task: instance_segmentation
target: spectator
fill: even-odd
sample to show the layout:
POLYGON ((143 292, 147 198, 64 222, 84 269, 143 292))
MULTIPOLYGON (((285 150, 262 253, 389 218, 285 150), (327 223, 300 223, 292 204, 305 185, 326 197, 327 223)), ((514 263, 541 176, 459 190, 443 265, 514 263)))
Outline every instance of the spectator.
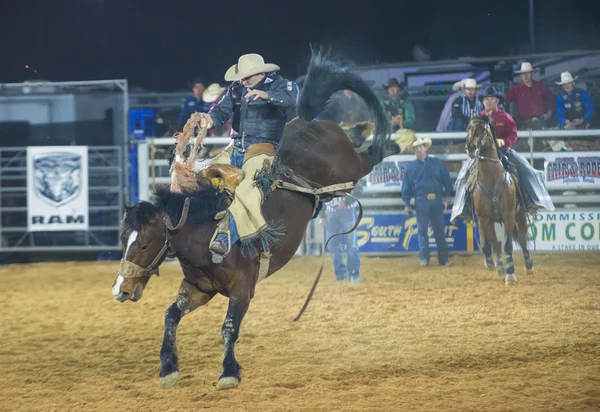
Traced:
POLYGON ((386 89, 389 95, 388 99, 382 102, 383 107, 391 121, 392 125, 392 132, 396 132, 399 128, 406 128, 411 129, 414 127, 415 117, 414 108, 406 92, 402 90, 405 86, 404 83, 400 84, 396 78, 390 78, 387 85, 383 85, 384 89, 386 89))
MULTIPOLYGON (((357 282, 360 278, 360 256, 356 231, 347 234, 333 237, 329 242, 328 246, 333 260, 335 275, 335 279, 339 281, 348 280, 352 282, 357 282), (346 248, 347 264, 344 263, 344 245, 346 248)), ((353 198, 345 197, 337 197, 326 203, 324 208, 325 216, 320 219, 321 225, 326 228, 327 238, 333 235, 350 231, 356 222, 357 216, 357 202, 353 198)))
POLYGON ((203 101, 202 98, 205 88, 204 84, 202 83, 201 79, 197 78, 193 82, 193 88, 192 86, 193 95, 185 100, 181 106, 180 113, 178 119, 178 124, 179 130, 183 129, 183 128, 187 121, 193 113, 197 112, 201 112, 208 113, 209 108, 209 104, 203 101))
POLYGON ((594 106, 590 96, 586 91, 575 87, 575 81, 578 76, 573 77, 568 71, 561 73, 561 81, 555 83, 563 87, 564 93, 556 100, 556 107, 558 123, 566 129, 571 129, 575 128, 582 129, 590 127, 590 122, 594 115, 594 106))
POLYGON ((452 105, 451 115, 452 119, 450 123, 449 130, 454 131, 465 131, 472 115, 484 109, 483 105, 476 97, 476 91, 482 87, 482 85, 476 83, 476 79, 469 78, 462 80, 462 87, 458 97, 456 99, 452 105))
POLYGON ((534 128, 534 129, 550 127, 549 121, 553 114, 556 97, 545 84, 539 81, 533 80, 533 73, 539 71, 538 67, 534 70, 530 62, 523 62, 520 70, 514 73, 521 74, 522 82, 514 85, 510 88, 506 94, 505 101, 507 105, 514 101, 516 105, 518 115, 516 121, 520 129, 534 128))
POLYGON ((438 132, 446 132, 452 120, 452 105, 455 100, 460 97, 460 93, 463 88, 464 79, 452 85, 452 89, 455 93, 452 94, 447 101, 441 114, 436 130, 438 132))
MULTIPOLYGON (((202 96, 202 99, 204 103, 208 104, 208 110, 212 109, 220 100, 227 89, 227 88, 222 87, 217 83, 213 83, 207 87, 202 96)), ((230 136, 232 123, 231 119, 220 127, 209 130, 208 135, 213 136, 230 136)))
POLYGON ((415 207, 418 229, 418 236, 421 262, 422 266, 428 266, 430 261, 428 228, 431 223, 437 248, 439 265, 449 266, 448 251, 445 235, 444 211, 451 198, 453 189, 449 173, 442 161, 428 156, 427 151, 432 145, 431 139, 425 139, 417 138, 413 145, 417 158, 407 166, 402 187, 402 198, 404 202, 406 215, 412 215, 412 209, 410 205, 411 198, 415 197, 415 207))
POLYGON ((345 126, 350 126, 359 122, 369 120, 369 112, 364 102, 349 89, 345 89, 342 93, 338 92, 334 93, 332 100, 328 104, 325 110, 316 118, 319 120, 329 120, 345 126))

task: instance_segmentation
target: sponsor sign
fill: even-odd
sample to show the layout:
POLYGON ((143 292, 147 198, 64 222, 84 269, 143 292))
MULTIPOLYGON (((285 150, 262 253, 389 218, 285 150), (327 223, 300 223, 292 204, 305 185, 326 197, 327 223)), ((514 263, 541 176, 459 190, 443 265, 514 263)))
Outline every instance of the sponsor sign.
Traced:
MULTIPOLYGON (((360 252, 419 252, 418 237, 418 229, 416 217, 403 214, 377 213, 373 214, 365 214, 356 230, 360 252)), ((461 219, 456 219, 455 224, 450 224, 450 213, 445 213, 445 236, 449 249, 455 251, 467 251, 467 241, 472 242, 472 236, 467 234, 467 227, 461 219)), ((428 233, 429 237, 430 251, 436 251, 436 247, 431 226, 428 233)), ((469 225, 469 230, 473 231, 469 225)))
MULTIPOLYGON (((535 217, 529 217, 532 223, 528 235, 528 242, 530 250, 547 251, 600 251, 600 211, 584 211, 562 210, 564 211, 544 212, 538 212, 535 217)), ((474 235, 476 241, 475 249, 479 250, 479 234, 476 228, 474 235)), ((518 242, 514 242, 514 246, 515 250, 519 250, 518 242)))
POLYGON ((27 150, 27 194, 28 216, 28 231, 53 231, 88 230, 88 151, 87 146, 29 146, 27 150))
POLYGON ((405 169, 412 160, 407 160, 408 157, 404 155, 393 155, 385 158, 380 164, 376 165, 372 171, 364 179, 365 183, 364 190, 366 192, 375 192, 379 193, 384 192, 400 192, 402 188, 402 182, 404 177, 405 169))
POLYGON ((573 153, 565 152, 560 153, 547 153, 544 165, 544 178, 548 189, 587 189, 600 187, 600 152, 573 153))

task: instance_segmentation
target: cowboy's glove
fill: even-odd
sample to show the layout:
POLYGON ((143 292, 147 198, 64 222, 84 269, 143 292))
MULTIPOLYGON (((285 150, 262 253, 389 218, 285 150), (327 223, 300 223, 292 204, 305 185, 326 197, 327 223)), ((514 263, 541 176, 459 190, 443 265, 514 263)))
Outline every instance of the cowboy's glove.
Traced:
POLYGON ((213 127, 214 122, 211 116, 207 113, 202 113, 201 116, 200 123, 200 127, 204 129, 209 129, 213 127))
POLYGON ((498 147, 502 147, 506 144, 505 143, 504 139, 496 139, 496 144, 497 142, 498 147))

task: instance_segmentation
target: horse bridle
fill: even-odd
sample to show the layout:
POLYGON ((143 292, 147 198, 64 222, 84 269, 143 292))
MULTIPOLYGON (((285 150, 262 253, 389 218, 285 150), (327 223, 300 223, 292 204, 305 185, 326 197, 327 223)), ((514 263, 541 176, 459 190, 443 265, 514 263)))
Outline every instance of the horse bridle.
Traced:
POLYGON ((170 220, 167 215, 163 219, 165 223, 165 241, 161 249, 151 263, 145 268, 142 267, 132 262, 125 260, 126 256, 123 257, 120 262, 119 275, 125 278, 148 278, 155 274, 159 276, 159 262, 160 262, 169 255, 175 255, 176 251, 172 248, 171 241, 171 231, 177 231, 185 224, 188 215, 190 203, 190 199, 186 197, 180 219, 176 226, 172 226, 170 220))
POLYGON ((501 160, 483 156, 479 154, 482 147, 486 142, 488 138, 493 138, 492 135, 491 129, 488 123, 482 120, 472 120, 483 123, 485 126, 485 134, 482 140, 473 135, 472 129, 468 130, 468 138, 472 138, 475 137, 477 142, 477 146, 473 157, 469 154, 468 149, 468 145, 464 146, 469 156, 478 160, 483 160, 500 162, 501 160))

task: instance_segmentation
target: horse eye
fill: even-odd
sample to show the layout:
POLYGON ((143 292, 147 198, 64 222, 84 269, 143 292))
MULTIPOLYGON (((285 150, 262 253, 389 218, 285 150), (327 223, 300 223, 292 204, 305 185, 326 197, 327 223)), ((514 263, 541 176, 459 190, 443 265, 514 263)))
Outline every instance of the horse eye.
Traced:
POLYGON ((150 245, 143 245, 140 250, 143 252, 147 250, 149 246, 150 245))

